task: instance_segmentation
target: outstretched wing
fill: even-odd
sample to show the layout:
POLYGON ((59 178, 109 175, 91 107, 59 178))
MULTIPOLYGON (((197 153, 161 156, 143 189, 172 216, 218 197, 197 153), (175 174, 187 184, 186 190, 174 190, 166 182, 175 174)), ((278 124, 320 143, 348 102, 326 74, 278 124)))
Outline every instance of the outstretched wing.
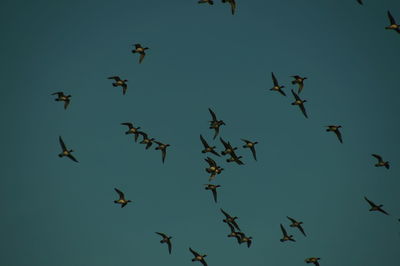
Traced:
POLYGON ((368 198, 364 197, 365 200, 369 203, 371 207, 376 207, 376 204, 369 200, 368 198))
POLYGON ((61 136, 59 136, 59 142, 63 151, 67 150, 66 146, 61 136))
POLYGON ((167 238, 167 235, 163 234, 165 233, 155 232, 157 234, 164 238, 167 238))
POLYGON ((296 223, 297 221, 296 220, 292 218, 287 216, 287 217, 292 223, 296 223))
POLYGON ((118 189, 116 188, 114 188, 115 190, 118 194, 120 199, 124 199, 125 197, 124 198, 124 193, 118 189))
POLYGON ((212 117, 212 121, 217 121, 217 118, 214 112, 209 108, 208 109, 212 117))
POLYGON ((335 133, 340 142, 343 143, 341 132, 340 132, 338 128, 336 131, 335 129, 335 133))
POLYGON ((111 76, 113 77, 108 77, 108 79, 114 79, 116 81, 120 81, 121 80, 119 76, 111 76))
POLYGON ((73 155, 69 154, 67 157, 76 162, 78 162, 78 161, 73 155))
POLYGON ((293 90, 293 88, 291 91, 293 95, 296 100, 301 101, 300 96, 299 98, 298 94, 296 94, 293 90))
POLYGON ((381 156, 376 154, 372 154, 372 156, 376 158, 379 162, 382 162, 383 160, 381 156))
POLYGON ((391 25, 395 25, 396 23, 395 19, 394 18, 391 14, 389 10, 388 13, 387 11, 388 17, 390 21, 391 25))
POLYGON ((274 86, 279 86, 278 82, 273 72, 271 72, 271 74, 274 86))
POLYGON ((208 143, 206 141, 202 136, 203 135, 200 135, 200 139, 204 147, 207 148, 209 147, 208 143))
POLYGON ((189 249, 190 251, 195 257, 200 256, 199 253, 198 253, 192 249, 191 248, 190 246, 189 249))
POLYGON ((230 218, 231 216, 227 213, 221 208, 220 207, 220 211, 224 214, 226 218, 230 218))
POLYGON ((212 188, 213 197, 215 202, 217 203, 217 191, 215 187, 213 190, 212 188))
POLYGON ((145 53, 141 53, 140 55, 139 62, 140 64, 142 62, 145 56, 145 53))
POLYGON ((305 233, 304 230, 300 224, 298 227, 298 228, 302 233, 305 237, 306 235, 305 233))
POLYGON ((129 129, 133 128, 133 124, 129 122, 123 122, 125 123, 121 123, 121 125, 124 125, 129 127, 129 129))
POLYGON ((303 114, 307 119, 308 117, 306 111, 306 110, 303 103, 299 105, 300 108, 303 114))
POLYGON ((281 223, 280 226, 282 232, 284 236, 287 236, 287 233, 285 229, 281 223))

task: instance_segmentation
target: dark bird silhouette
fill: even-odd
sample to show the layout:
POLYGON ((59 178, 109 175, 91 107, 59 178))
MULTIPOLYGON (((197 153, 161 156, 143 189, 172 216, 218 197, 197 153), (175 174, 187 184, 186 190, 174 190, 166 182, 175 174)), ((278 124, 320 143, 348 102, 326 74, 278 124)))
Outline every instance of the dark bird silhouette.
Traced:
POLYGON ((220 210, 224 215, 227 218, 223 219, 223 222, 233 225, 237 230, 241 231, 238 225, 235 220, 239 218, 237 216, 233 217, 231 216, 227 213, 221 208, 220 210))
POLYGON ((146 144, 145 149, 148 149, 152 146, 153 142, 155 139, 153 138, 149 139, 147 134, 143 132, 139 132, 139 134, 143 136, 143 140, 139 143, 141 144, 145 144, 145 146, 146 144))
POLYGON ((113 77, 109 77, 108 79, 112 79, 116 81, 115 82, 111 84, 115 87, 120 86, 123 88, 123 95, 125 95, 127 90, 127 86, 126 82, 129 80, 123 80, 118 76, 111 76, 113 77))
POLYGON ((330 125, 325 127, 329 127, 325 130, 328 132, 334 132, 341 143, 343 143, 342 136, 341 132, 340 132, 339 128, 342 128, 342 126, 338 125, 339 126, 332 125, 330 125))
POLYGON ((139 132, 140 127, 134 127, 132 123, 128 122, 125 122, 120 124, 123 125, 128 126, 128 131, 125 132, 125 134, 134 134, 134 139, 136 143, 140 133, 140 130, 139 132))
POLYGON ((146 54, 145 51, 149 49, 148 47, 142 47, 141 44, 134 44, 135 48, 136 49, 132 50, 132 53, 139 53, 140 55, 139 62, 140 64, 143 60, 146 54))
POLYGON ((217 188, 221 187, 220 185, 206 184, 205 183, 206 188, 205 186, 205 190, 211 190, 212 192, 215 203, 217 203, 217 188))
POLYGON ((223 155, 225 155, 234 153, 234 150, 237 150, 237 147, 233 148, 230 143, 225 141, 220 137, 220 140, 223 145, 225 149, 225 150, 220 153, 223 155))
POLYGON ((159 235, 163 238, 160 242, 161 243, 167 243, 168 247, 169 254, 171 254, 172 247, 171 240, 172 237, 171 236, 167 236, 166 234, 158 232, 155 233, 159 235))
POLYGON ((56 92, 51 95, 57 95, 57 99, 56 97, 55 101, 63 101, 64 103, 64 109, 68 109, 67 108, 70 103, 70 99, 71 95, 66 95, 62 92, 56 92))
POLYGON ((280 93, 284 96, 286 96, 286 95, 282 89, 283 88, 285 88, 285 86, 279 86, 279 84, 273 72, 271 72, 271 74, 274 86, 269 90, 274 91, 276 91, 280 93))
POLYGON ((312 257, 310 258, 305 259, 305 262, 308 263, 312 263, 316 266, 319 266, 320 265, 318 261, 321 259, 316 257, 312 257))
POLYGON ((304 108, 304 103, 308 101, 306 100, 301 100, 299 96, 292 90, 291 91, 292 93, 295 98, 295 102, 294 102, 290 104, 295 105, 299 106, 299 107, 306 118, 308 118, 305 107, 304 108))
POLYGON ((292 84, 298 84, 298 94, 300 94, 303 89, 304 85, 304 81, 308 78, 306 77, 301 77, 297 75, 293 76, 291 76, 295 79, 292 82, 292 84))
POLYGON ((391 168, 390 167, 389 161, 383 161, 382 157, 380 155, 376 154, 372 154, 372 156, 376 158, 378 161, 379 162, 375 164, 375 167, 385 167, 387 169, 391 168))
POLYGON ((164 163, 166 155, 167 150, 166 152, 166 150, 168 146, 169 148, 170 144, 164 144, 160 142, 156 141, 153 141, 159 146, 154 149, 156 150, 160 150, 162 153, 162 162, 164 163))
POLYGON ((76 162, 78 162, 76 158, 71 154, 73 152, 72 148, 71 150, 68 150, 61 136, 59 136, 59 142, 62 149, 62 151, 58 156, 61 158, 65 156, 72 160, 76 162))
POLYGON ((378 211, 383 213, 387 215, 390 215, 387 212, 382 209, 383 205, 382 204, 378 205, 377 205, 373 202, 368 199, 369 198, 364 197, 364 199, 368 202, 371 207, 372 208, 368 211, 378 211))
POLYGON ((215 133, 213 139, 215 139, 219 133, 220 126, 225 124, 223 120, 218 120, 214 112, 209 108, 210 109, 208 109, 212 117, 212 120, 210 122, 210 129, 214 129, 215 131, 215 133))
POLYGON ((201 0, 197 2, 200 4, 208 3, 209 5, 213 5, 214 4, 213 0, 201 0))
POLYGON ((244 165, 244 163, 240 160, 242 157, 243 156, 238 156, 235 154, 236 153, 232 151, 232 153, 230 153, 230 158, 229 158, 225 161, 229 163, 231 162, 235 162, 239 165, 244 165))
POLYGON ((279 240, 282 242, 288 241, 292 241, 295 242, 294 238, 293 240, 293 235, 288 235, 286 230, 282 224, 280 224, 280 227, 283 234, 283 238, 279 240))
POLYGON ((357 0, 357 1, 360 5, 364 5, 363 4, 362 0, 357 0))
POLYGON ((235 237, 240 245, 241 243, 241 236, 242 238, 241 232, 236 232, 234 226, 229 223, 228 224, 229 228, 230 226, 231 233, 227 235, 229 236, 226 237, 235 237))
POLYGON ((242 232, 238 232, 239 235, 240 233, 240 238, 239 242, 240 244, 243 243, 247 243, 247 246, 249 249, 252 243, 252 238, 250 235, 249 237, 247 236, 242 232))
POLYGON ((251 151, 254 159, 257 161, 255 146, 255 145, 259 143, 257 141, 253 142, 249 140, 244 139, 240 139, 246 143, 243 147, 244 148, 250 148, 251 151))
POLYGON ((189 247, 190 252, 194 255, 194 259, 193 257, 192 262, 197 261, 201 262, 204 266, 207 266, 207 264, 204 258, 208 255, 205 255, 207 254, 201 255, 189 247))
POLYGON ((297 227, 301 232, 305 237, 306 235, 304 231, 304 230, 301 225, 303 224, 303 222, 299 222, 292 218, 287 216, 287 218, 293 223, 289 226, 292 227, 297 227))
POLYGON ((119 204, 121 204, 121 208, 125 207, 129 202, 133 202, 130 200, 126 200, 123 192, 116 188, 114 188, 117 193, 118 193, 119 197, 119 199, 114 201, 114 203, 119 204))
POLYGON ((398 33, 400 33, 400 27, 396 22, 394 18, 391 14, 390 11, 387 11, 387 13, 390 23, 390 25, 384 28, 390 30, 394 30, 398 33))
POLYGON ((202 136, 203 135, 200 135, 200 139, 204 147, 204 150, 203 148, 202 153, 206 153, 209 152, 219 157, 221 156, 214 150, 217 147, 213 146, 209 146, 209 145, 206 141, 202 136))
POLYGON ((233 16, 235 13, 236 8, 236 4, 235 0, 222 0, 222 3, 229 3, 231 7, 231 12, 233 16))
POLYGON ((224 169, 218 166, 214 160, 212 158, 208 157, 204 160, 209 164, 209 167, 205 169, 207 173, 210 173, 209 181, 213 180, 217 174, 220 174, 224 169))

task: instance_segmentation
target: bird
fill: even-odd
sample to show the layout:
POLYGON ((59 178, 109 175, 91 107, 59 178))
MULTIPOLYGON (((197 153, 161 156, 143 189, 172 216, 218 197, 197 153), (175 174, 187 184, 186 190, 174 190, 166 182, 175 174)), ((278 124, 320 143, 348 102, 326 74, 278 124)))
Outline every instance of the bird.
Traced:
POLYGON ((123 80, 118 76, 111 76, 113 77, 108 77, 108 79, 114 79, 115 81, 115 82, 111 84, 115 87, 120 86, 123 88, 123 95, 125 95, 127 90, 127 86, 126 82, 128 82, 128 80, 123 80))
POLYGON ((68 150, 61 136, 59 136, 59 142, 62 149, 62 151, 58 156, 61 158, 65 156, 72 160, 76 162, 78 162, 78 161, 71 153, 73 152, 72 148, 71 150, 68 150))
POLYGON ((301 224, 303 224, 303 222, 299 222, 292 218, 287 216, 287 218, 293 223, 289 226, 292 227, 297 227, 301 232, 305 237, 306 235, 303 228, 302 228, 301 224))
POLYGON ((208 109, 212 117, 212 120, 210 122, 210 129, 214 129, 215 131, 215 133, 213 139, 215 139, 219 133, 220 126, 222 125, 226 125, 223 120, 218 120, 214 112, 209 108, 208 109))
POLYGON ((305 117, 308 118, 304 105, 305 102, 307 102, 307 100, 301 100, 299 96, 292 90, 291 91, 292 93, 295 98, 295 102, 291 103, 293 105, 298 105, 305 117))
POLYGON ((64 103, 64 110, 65 108, 65 111, 70 103, 70 99, 71 95, 66 95, 62 92, 54 92, 56 93, 52 93, 52 95, 57 95, 58 97, 54 100, 57 101, 63 101, 64 103))
POLYGON ((257 161, 255 146, 255 145, 259 143, 257 141, 253 142, 249 140, 245 139, 240 139, 246 143, 243 147, 244 148, 250 148, 251 151, 254 159, 255 160, 257 161))
POLYGON ((119 197, 119 199, 114 201, 114 203, 119 204, 121 204, 121 208, 125 207, 129 202, 133 202, 130 200, 126 200, 123 192, 116 188, 113 189, 118 193, 119 197))
POLYGON ((131 53, 139 53, 140 55, 139 62, 140 64, 143 60, 146 54, 145 51, 149 49, 148 47, 142 47, 141 44, 137 44, 139 43, 135 44, 134 43, 135 49, 131 51, 133 52, 131 53))
POLYGON ((333 125, 330 125, 325 127, 329 127, 326 130, 327 132, 331 132, 330 131, 335 133, 341 144, 342 142, 343 144, 342 136, 340 130, 338 129, 343 127, 340 125, 337 126, 333 125))
POLYGON ((143 136, 143 140, 139 143, 142 144, 146 144, 145 149, 149 149, 152 145, 154 140, 156 139, 152 138, 148 138, 148 135, 144 132, 139 132, 139 134, 143 136))
POLYGON ((234 226, 229 223, 228 224, 229 228, 230 226, 231 233, 226 236, 229 237, 235 237, 237 240, 240 245, 241 243, 241 236, 242 238, 241 232, 236 232, 234 226))
POLYGON ((161 243, 167 243, 168 247, 169 254, 171 254, 172 247, 171 240, 172 236, 167 236, 166 234, 158 232, 155 233, 159 235, 163 238, 160 242, 161 243))
POLYGON ((387 11, 388 19, 389 17, 390 25, 384 28, 390 30, 394 30, 398 33, 400 33, 400 25, 397 24, 394 18, 391 14, 390 11, 387 11))
POLYGON ((364 5, 363 4, 362 0, 357 0, 357 1, 360 5, 364 5))
POLYGON ((205 160, 209 165, 209 167, 205 169, 207 173, 210 173, 209 181, 213 180, 217 174, 219 174, 225 169, 220 167, 219 167, 213 159, 209 157, 208 156, 205 160))
POLYGON ((223 219, 224 224, 225 223, 227 223, 233 225, 237 230, 241 231, 238 225, 235 220, 239 218, 235 216, 235 217, 230 216, 229 214, 225 212, 221 207, 220 210, 224 215, 227 218, 223 219))
POLYGON ((239 165, 244 165, 244 163, 240 160, 242 157, 243 156, 238 156, 235 154, 236 153, 232 151, 232 153, 230 153, 230 158, 227 159, 226 162, 235 162, 239 165))
POLYGON ((204 266, 207 266, 207 264, 204 258, 208 255, 205 255, 207 254, 201 255, 195 251, 191 248, 189 247, 190 252, 194 255, 194 259, 193 257, 192 262, 197 261, 201 262, 204 266))
POLYGON ((379 162, 375 164, 375 167, 385 167, 387 169, 391 168, 390 167, 389 161, 383 161, 382 157, 380 155, 376 154, 372 154, 372 156, 376 158, 378 161, 379 162))
POLYGON ((276 91, 280 93, 284 96, 286 96, 285 92, 281 89, 286 87, 284 86, 279 86, 279 84, 273 72, 271 72, 271 74, 274 86, 269 90, 274 91, 276 91))
POLYGON ((203 137, 204 136, 200 135, 200 139, 204 147, 204 150, 202 150, 202 153, 206 153, 209 152, 219 157, 221 156, 214 150, 215 148, 215 146, 209 146, 209 145, 203 137))
POLYGON ((209 5, 213 5, 214 4, 213 0, 201 0, 197 2, 200 4, 208 3, 209 5))
POLYGON ((231 7, 231 12, 233 16, 235 13, 236 8, 236 4, 235 0, 222 0, 222 3, 229 3, 231 7))
POLYGON ((279 240, 282 242, 288 241, 297 242, 293 239, 293 235, 288 235, 286 230, 282 224, 280 224, 280 227, 283 234, 283 238, 279 240))
POLYGON ((225 141, 220 137, 220 140, 223 145, 225 148, 225 150, 220 153, 223 155, 225 155, 234 153, 234 150, 237 150, 237 147, 233 148, 230 143, 225 141))
POLYGON ((320 265, 318 261, 321 259, 316 257, 315 257, 312 257, 305 259, 305 262, 308 263, 313 263, 315 266, 319 266, 320 265))
POLYGON ((153 141, 159 146, 154 149, 156 150, 160 150, 162 153, 162 162, 164 163, 166 155, 166 150, 168 146, 169 148, 170 144, 164 144, 160 142, 156 141, 153 141))
POLYGON ((242 232, 238 232, 239 236, 240 234, 240 238, 239 242, 240 244, 243 243, 247 243, 247 246, 249 249, 252 243, 252 238, 250 235, 249 237, 247 236, 242 232))
POLYGON ((215 203, 217 203, 217 188, 221 187, 220 185, 206 184, 203 185, 207 186, 205 188, 205 190, 211 190, 212 192, 215 203))
POLYGON ((387 212, 382 209, 383 205, 382 204, 378 205, 377 205, 373 202, 368 199, 368 198, 364 196, 364 199, 370 204, 371 208, 369 211, 378 211, 384 213, 384 214, 389 215, 387 212))
POLYGON ((292 82, 292 84, 298 84, 299 88, 298 86, 298 93, 300 94, 304 86, 304 81, 308 78, 306 77, 302 77, 298 75, 294 75, 296 76, 291 76, 295 79, 292 82))
POLYGON ((138 137, 140 133, 139 129, 141 128, 139 127, 134 127, 132 123, 128 122, 125 122, 120 124, 123 125, 128 126, 128 131, 125 132, 125 134, 134 134, 134 139, 136 143, 138 138, 138 137))

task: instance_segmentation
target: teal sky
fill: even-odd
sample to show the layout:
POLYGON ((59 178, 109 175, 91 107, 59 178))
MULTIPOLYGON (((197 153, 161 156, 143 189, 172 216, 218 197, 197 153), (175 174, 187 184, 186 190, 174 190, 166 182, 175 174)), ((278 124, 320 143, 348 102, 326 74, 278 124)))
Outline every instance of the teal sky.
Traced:
POLYGON ((364 266, 398 266, 400 241, 399 150, 399 84, 400 34, 383 29, 388 25, 387 10, 400 22, 400 0, 365 0, 364 7, 351 0, 330 1, 310 0, 237 0, 237 13, 232 17, 228 4, 200 5, 195 1, 126 0, 122 1, 40 1, 5 0, 0 11, 0 57, 2 144, 0 175, 0 200, 2 215, 0 222, 0 266, 30 266, 193 265, 188 246, 206 255, 209 266, 233 265, 305 265, 304 259, 311 256, 321 257, 321 265, 364 266), (243 156, 244 166, 225 163, 225 158, 212 157, 226 170, 213 182, 221 185, 218 205, 213 202, 211 193, 202 186, 209 181, 199 136, 203 136, 220 151, 223 147, 219 141, 212 141, 213 132, 208 129, 209 107, 227 124, 221 128, 221 136, 239 148, 237 154, 243 156), (157 140, 171 144, 164 166, 159 152, 134 142, 120 122, 132 122, 157 140), (255 239, 250 249, 226 237, 229 232, 219 208, 239 217, 238 223, 243 231, 255 239), (292 102, 290 75, 308 76, 301 97, 307 100, 308 120, 292 102), (80 163, 58 158, 60 134, 80 163), (123 96, 120 88, 113 88, 107 77, 115 75, 128 80, 128 93, 123 96), (258 162, 254 161, 249 150, 243 150, 240 138, 257 140, 258 162), (67 110, 50 95, 58 90, 72 95, 72 102, 67 110), (133 202, 123 209, 113 203, 117 196, 113 187, 121 189, 133 202), (138 56, 130 52, 135 42, 150 48, 142 64, 138 65, 138 56), (272 86, 271 71, 286 88, 287 98, 269 90, 272 86), (341 124, 344 143, 340 144, 333 133, 325 132, 324 125, 341 124), (169 255, 156 230, 173 236, 173 253, 169 255), (375 168, 372 153, 380 154, 391 163, 391 169, 375 168), (307 237, 290 227, 286 215, 303 221, 307 237), (383 206, 391 215, 370 212, 364 196, 383 206), (280 222, 295 236, 296 243, 281 243, 280 222))

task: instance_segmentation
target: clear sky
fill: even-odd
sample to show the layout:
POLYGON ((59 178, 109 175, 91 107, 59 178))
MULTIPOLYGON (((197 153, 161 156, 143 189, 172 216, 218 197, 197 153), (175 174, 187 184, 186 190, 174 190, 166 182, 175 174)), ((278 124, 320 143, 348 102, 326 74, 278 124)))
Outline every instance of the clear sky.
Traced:
POLYGON ((400 22, 400 0, 365 0, 363 7, 354 0, 327 1, 311 0, 237 0, 237 13, 232 17, 228 4, 199 5, 196 0, 46 1, 1 0, 0 27, 1 131, 0 201, 2 214, 0 221, 0 266, 29 266, 194 265, 188 246, 206 255, 209 266, 233 265, 304 265, 305 257, 321 257, 321 265, 398 266, 400 252, 399 137, 399 84, 400 34, 383 29, 388 25, 387 10, 400 22), (225 163, 225 159, 212 156, 225 170, 213 183, 221 185, 218 205, 213 202, 211 193, 202 186, 209 181, 199 136, 203 136, 220 151, 222 143, 212 140, 213 133, 209 128, 209 107, 227 124, 221 128, 221 136, 239 148, 237 154, 243 156, 244 166, 225 163), (120 122, 132 122, 157 140, 171 144, 164 165, 159 151, 148 150, 123 133, 127 130, 120 122), (242 230, 254 239, 251 249, 226 237, 229 232, 219 208, 237 217, 242 230), (308 76, 301 97, 307 100, 308 120, 292 102, 290 75, 308 76), (79 162, 58 158, 60 134, 79 162), (126 96, 106 78, 115 74, 129 80, 126 96), (114 187, 121 189, 134 202, 122 209, 112 202, 117 198, 114 187), (142 64, 138 64, 138 55, 130 53, 134 42, 150 48, 142 64), (257 141, 258 162, 254 161, 249 150, 242 148, 241 138, 257 141), (67 111, 50 93, 62 91, 73 96, 67 111), (173 235, 173 250, 170 256, 155 231, 173 235), (286 88, 287 97, 268 90, 272 87, 271 71, 286 88), (391 169, 375 168, 372 153, 378 153, 391 162, 391 169), (344 143, 340 144, 333 133, 325 131, 324 125, 341 124, 344 143), (307 237, 290 227, 286 215, 303 221, 307 237), (379 204, 392 215, 370 212, 364 196, 379 204), (281 222, 298 242, 281 243, 281 222))

